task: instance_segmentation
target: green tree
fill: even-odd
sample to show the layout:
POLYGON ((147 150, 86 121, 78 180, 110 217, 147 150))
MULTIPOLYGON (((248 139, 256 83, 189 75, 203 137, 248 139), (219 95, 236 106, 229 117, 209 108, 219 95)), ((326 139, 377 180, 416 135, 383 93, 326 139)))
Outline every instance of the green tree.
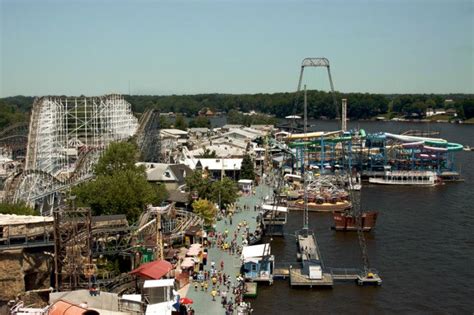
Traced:
POLYGON ((175 122, 174 128, 186 131, 187 127, 187 124, 183 116, 183 115, 178 114, 176 117, 175 122))
POLYGON ((135 164, 138 153, 136 146, 126 142, 120 142, 109 145, 104 154, 99 160, 96 169, 97 176, 94 180, 84 183, 73 188, 72 194, 76 195, 79 205, 91 207, 94 215, 113 214, 126 214, 127 218, 130 222, 134 222, 145 208, 149 204, 160 204, 166 196, 163 185, 158 186, 148 183, 145 172, 144 167, 137 167, 135 164))
POLYGON ((210 179, 202 175, 204 174, 200 171, 195 171, 191 176, 187 176, 185 180, 186 181, 186 185, 190 192, 190 197, 191 199, 195 191, 197 193, 198 198, 204 199, 208 199, 211 195, 211 183, 210 179))
POLYGON ((204 158, 216 158, 217 156, 216 152, 215 150, 211 151, 209 148, 205 148, 205 150, 203 147, 203 154, 201 154, 201 157, 204 158))
POLYGON ((194 119, 190 121, 189 126, 191 128, 209 128, 211 127, 211 123, 209 119, 207 117, 201 116, 199 116, 194 119))
POLYGON ((164 116, 160 116, 159 120, 160 128, 162 129, 166 129, 171 127, 171 124, 168 119, 164 116))
POLYGON ((155 196, 153 201, 152 204, 154 205, 158 205, 160 204, 167 199, 169 195, 167 190, 165 184, 161 183, 157 184, 149 184, 152 186, 154 193, 155 196))
POLYGON ((238 189, 236 184, 231 178, 225 177, 220 181, 216 181, 211 184, 211 194, 210 199, 221 207, 225 208, 236 201, 238 197, 238 189))
POLYGON ((255 180, 254 164, 249 154, 246 154, 243 158, 241 166, 240 177, 242 179, 246 179, 255 180))
POLYGON ((115 142, 110 144, 95 166, 94 169, 96 175, 111 175, 119 171, 130 170, 136 170, 137 168, 135 165, 138 156, 138 152, 137 148, 135 144, 130 142, 115 142))
POLYGON ((216 218, 217 210, 214 204, 210 201, 206 199, 198 199, 192 203, 193 212, 203 218, 206 226, 210 226, 214 223, 216 218))
POLYGON ((0 214, 5 214, 26 215, 37 215, 34 210, 34 209, 26 205, 27 204, 23 202, 15 203, 11 203, 1 202, 0 205, 0 214))

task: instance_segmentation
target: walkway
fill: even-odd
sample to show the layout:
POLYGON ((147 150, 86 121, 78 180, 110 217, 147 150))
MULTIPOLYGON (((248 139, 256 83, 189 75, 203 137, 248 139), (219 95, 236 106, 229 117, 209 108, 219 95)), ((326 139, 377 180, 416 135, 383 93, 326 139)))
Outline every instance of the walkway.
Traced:
MULTIPOLYGON (((257 225, 256 220, 258 212, 254 210, 254 205, 259 204, 265 196, 271 194, 271 189, 267 186, 257 186, 255 195, 240 197, 236 204, 242 209, 245 204, 249 210, 242 210, 234 215, 232 225, 230 225, 228 221, 226 225, 224 220, 217 221, 216 230, 222 233, 227 229, 231 240, 237 228, 238 223, 246 220, 248 224, 250 232, 254 231, 257 225)), ((212 286, 210 284, 207 292, 201 290, 200 285, 196 292, 192 283, 188 290, 187 297, 191 298, 195 303, 191 306, 195 309, 195 314, 207 314, 211 315, 216 314, 225 314, 225 310, 222 306, 220 296, 216 296, 216 301, 212 301, 211 290, 212 286)), ((240 265, 240 259, 238 255, 231 255, 226 251, 213 247, 208 250, 208 260, 204 270, 210 271, 211 261, 215 262, 216 269, 220 271, 220 263, 224 260, 224 273, 231 276, 232 284, 236 283, 236 277, 239 273, 240 265)), ((231 298, 233 303, 236 299, 232 293, 232 286, 227 294, 227 299, 231 298)), ((238 244, 241 245, 242 228, 237 239, 238 244)), ((221 289, 225 286, 220 286, 221 289)))

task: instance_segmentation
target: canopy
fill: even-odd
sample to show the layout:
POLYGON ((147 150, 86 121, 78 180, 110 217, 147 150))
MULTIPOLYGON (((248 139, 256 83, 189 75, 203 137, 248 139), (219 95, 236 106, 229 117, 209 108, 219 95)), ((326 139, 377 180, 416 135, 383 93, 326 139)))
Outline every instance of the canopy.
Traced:
POLYGON ((201 244, 192 244, 188 251, 187 251, 186 255, 189 256, 198 256, 201 251, 201 244))
POLYGON ((194 259, 190 257, 186 257, 181 264, 181 268, 189 268, 194 266, 195 264, 194 259))
POLYGON ((270 245, 271 244, 267 243, 266 244, 262 244, 249 246, 244 246, 242 250, 242 256, 241 256, 244 261, 251 258, 260 257, 270 255, 270 245))
POLYGON ((284 213, 288 212, 288 208, 286 207, 272 205, 268 204, 265 204, 261 206, 261 209, 267 211, 286 212, 284 213))
POLYGON ((169 271, 173 269, 172 264, 165 260, 160 260, 158 261, 153 261, 142 265, 135 269, 131 273, 143 278, 150 279, 159 279, 166 275, 169 271))
POLYGON ((180 299, 179 302, 181 304, 193 304, 193 300, 189 298, 185 297, 184 297, 180 299))
POLYGON ((167 287, 174 286, 175 279, 174 278, 172 279, 151 280, 146 280, 144 283, 143 289, 144 288, 150 288, 163 287, 167 287))
POLYGON ((99 314, 99 312, 82 307, 63 300, 57 300, 49 309, 49 313, 47 314, 54 315, 76 315, 89 314, 94 315, 99 314))

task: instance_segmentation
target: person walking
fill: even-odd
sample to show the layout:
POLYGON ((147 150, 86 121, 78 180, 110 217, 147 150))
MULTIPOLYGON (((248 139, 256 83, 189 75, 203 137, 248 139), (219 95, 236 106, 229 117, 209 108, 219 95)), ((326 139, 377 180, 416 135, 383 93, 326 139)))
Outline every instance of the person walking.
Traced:
POLYGON ((211 292, 212 300, 213 301, 217 300, 215 298, 217 294, 217 292, 215 288, 214 289, 213 288, 211 292))

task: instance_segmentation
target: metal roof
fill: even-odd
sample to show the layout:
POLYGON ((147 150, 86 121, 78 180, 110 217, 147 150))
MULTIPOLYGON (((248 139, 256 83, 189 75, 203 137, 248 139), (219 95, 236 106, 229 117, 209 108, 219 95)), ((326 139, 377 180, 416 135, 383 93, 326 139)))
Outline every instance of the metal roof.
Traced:
POLYGON ((161 279, 159 280, 146 280, 144 283, 143 289, 144 288, 148 288, 163 287, 174 286, 175 279, 161 279))

